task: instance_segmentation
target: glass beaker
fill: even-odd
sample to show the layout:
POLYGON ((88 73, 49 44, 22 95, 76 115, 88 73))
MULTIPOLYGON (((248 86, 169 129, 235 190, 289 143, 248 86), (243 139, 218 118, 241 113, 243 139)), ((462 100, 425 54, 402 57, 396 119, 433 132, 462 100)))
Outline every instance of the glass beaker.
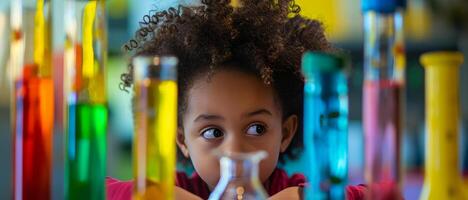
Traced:
POLYGON ((310 167, 306 173, 309 184, 305 189, 305 195, 306 199, 344 199, 348 173, 348 91, 345 59, 338 56, 316 52, 308 52, 304 54, 302 69, 305 77, 304 96, 304 144, 308 163, 310 167))
POLYGON ((107 51, 107 45, 104 4, 104 0, 66 0, 65 24, 66 34, 63 77, 64 83, 64 117, 66 145, 65 162, 65 199, 105 199, 106 154, 107 142, 107 102, 105 85, 105 75, 107 51))
POLYGON ((52 162, 52 148, 54 115, 54 88, 52 76, 51 41, 51 8, 51 0, 17 0, 11 2, 10 24, 11 28, 10 55, 10 70, 12 90, 11 114, 13 123, 14 168, 14 199, 51 199, 52 162))
POLYGON ((133 59, 134 100, 133 98, 134 128, 133 159, 134 185, 133 183, 133 199, 163 199, 165 200, 174 199, 174 193, 176 162, 176 148, 175 143, 177 127, 177 58, 170 56, 138 56, 133 59))
POLYGON ((259 152, 245 153, 237 153, 231 152, 220 155, 220 171, 221 175, 218 183, 210 195, 209 200, 230 200, 234 199, 239 200, 262 200, 267 198, 268 196, 259 179, 259 163, 262 159, 266 158, 267 154, 265 151, 257 151, 259 152))

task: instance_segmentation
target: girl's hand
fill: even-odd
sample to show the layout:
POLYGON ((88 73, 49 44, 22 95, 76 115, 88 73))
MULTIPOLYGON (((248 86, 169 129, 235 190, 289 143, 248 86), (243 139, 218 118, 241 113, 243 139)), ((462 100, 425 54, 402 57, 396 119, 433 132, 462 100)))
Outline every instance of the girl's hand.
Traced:
POLYGON ((282 200, 286 199, 291 200, 301 200, 302 198, 302 188, 297 186, 293 186, 295 187, 289 187, 283 190, 268 198, 270 200, 282 200))
POLYGON ((177 186, 175 186, 175 199, 178 200, 202 200, 202 199, 195 195, 191 193, 184 189, 177 186))

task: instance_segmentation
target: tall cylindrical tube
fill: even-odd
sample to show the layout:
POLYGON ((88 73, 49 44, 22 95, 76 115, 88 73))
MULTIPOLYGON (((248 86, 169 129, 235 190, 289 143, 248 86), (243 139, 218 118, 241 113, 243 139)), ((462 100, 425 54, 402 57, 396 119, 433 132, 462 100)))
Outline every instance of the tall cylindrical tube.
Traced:
POLYGON ((370 198, 374 199, 389 198, 399 194, 401 183, 401 157, 400 153, 402 132, 403 132, 404 102, 404 71, 405 65, 403 34, 402 26, 403 21, 400 8, 404 5, 404 1, 394 0, 363 0, 364 24, 364 69, 363 104, 363 122, 365 141, 365 180, 369 184, 370 198))
POLYGON ((64 117, 66 145, 65 162, 65 199, 105 199, 106 154, 107 142, 107 124, 108 116, 105 82, 107 47, 104 0, 66 0, 65 5, 66 9, 65 20, 66 36, 64 62, 64 107, 65 113, 64 117))
POLYGON ((134 58, 133 62, 134 84, 135 95, 133 101, 135 126, 133 149, 133 164, 134 178, 133 199, 161 199, 168 200, 174 198, 174 182, 176 158, 176 148, 175 143, 177 127, 177 58, 169 56, 162 56, 148 57, 140 56, 134 58))
POLYGON ((14 199, 51 199, 52 148, 54 112, 54 87, 52 77, 51 48, 51 0, 18 0, 11 2, 11 23, 10 72, 12 84, 12 113, 14 145, 14 185, 14 199))
POLYGON ((458 52, 432 52, 421 55, 421 62, 425 69, 426 116, 425 175, 423 191, 420 200, 432 199, 444 199, 449 200, 464 199, 468 199, 468 195, 464 193, 461 177, 459 161, 458 147, 460 135, 459 127, 460 119, 459 75, 459 68, 463 61, 463 55, 458 52))
POLYGON ((348 167, 348 96, 347 79, 345 71, 345 63, 343 58, 329 54, 308 52, 304 55, 302 69, 305 77, 304 98, 304 143, 307 159, 311 167, 306 173, 309 184, 305 191, 306 199, 345 199, 345 187, 347 183, 348 167))

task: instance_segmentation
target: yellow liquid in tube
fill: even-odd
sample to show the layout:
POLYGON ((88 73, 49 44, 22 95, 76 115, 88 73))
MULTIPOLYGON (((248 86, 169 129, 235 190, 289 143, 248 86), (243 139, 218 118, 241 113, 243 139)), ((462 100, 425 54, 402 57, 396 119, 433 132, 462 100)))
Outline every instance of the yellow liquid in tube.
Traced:
POLYGON ((174 178, 175 174, 176 152, 175 140, 177 128, 177 83, 173 80, 167 80, 145 79, 140 82, 135 84, 135 89, 136 95, 134 99, 135 112, 135 130, 133 151, 134 165, 134 186, 133 199, 174 199, 174 187, 175 183, 174 178))

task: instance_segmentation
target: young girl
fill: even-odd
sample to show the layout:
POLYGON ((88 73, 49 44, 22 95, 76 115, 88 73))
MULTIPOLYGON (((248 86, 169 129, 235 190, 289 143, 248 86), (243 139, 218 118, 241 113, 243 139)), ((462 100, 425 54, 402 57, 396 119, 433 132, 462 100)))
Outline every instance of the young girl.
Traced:
MULTIPOLYGON (((260 164, 259 175, 264 187, 271 199, 300 199, 300 188, 307 182, 302 174, 296 174, 290 177, 282 170, 277 168, 277 163, 296 158, 302 149, 302 112, 304 79, 300 71, 301 57, 306 50, 332 52, 334 48, 327 42, 320 22, 303 18, 299 14, 300 8, 291 0, 242 0, 239 7, 233 7, 228 0, 202 0, 200 7, 182 7, 178 10, 172 9, 158 13, 158 22, 151 38, 137 49, 137 55, 173 55, 179 58, 178 73, 179 96, 178 109, 179 108, 177 142, 182 157, 190 160, 196 172, 191 176, 177 172, 176 181, 176 199, 207 199, 219 179, 219 158, 211 153, 215 149, 221 152, 250 152, 264 150, 269 154, 260 164)), ((108 199, 131 199, 132 182, 123 182, 108 178, 107 183, 108 199)), ((358 187, 348 188, 348 198, 362 198, 363 191, 358 187)), ((131 68, 129 73, 123 75, 125 87, 131 85, 131 68)))

